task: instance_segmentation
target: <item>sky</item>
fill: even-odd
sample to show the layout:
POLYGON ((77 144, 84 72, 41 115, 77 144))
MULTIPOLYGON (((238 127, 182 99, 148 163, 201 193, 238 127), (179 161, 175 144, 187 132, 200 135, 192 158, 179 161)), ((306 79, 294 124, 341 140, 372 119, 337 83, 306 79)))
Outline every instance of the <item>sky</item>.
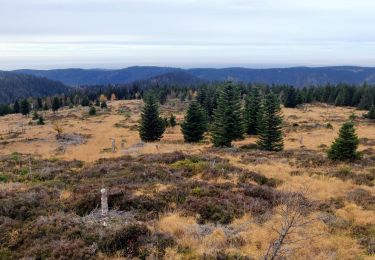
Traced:
POLYGON ((375 66, 375 1, 370 0, 129 0, 0 0, 0 70, 9 70, 26 68, 39 69, 66 68, 104 68, 111 69, 139 65, 172 66, 188 68, 195 67, 246 67, 255 68, 305 66, 352 65, 367 66, 375 66))

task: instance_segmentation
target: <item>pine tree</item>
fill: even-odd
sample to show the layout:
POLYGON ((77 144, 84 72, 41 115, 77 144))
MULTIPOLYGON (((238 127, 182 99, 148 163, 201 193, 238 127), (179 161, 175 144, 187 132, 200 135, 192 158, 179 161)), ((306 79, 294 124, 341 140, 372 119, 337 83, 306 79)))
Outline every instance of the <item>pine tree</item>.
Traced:
POLYGON ((96 110, 94 106, 91 106, 89 110, 89 115, 92 116, 96 115, 96 110))
POLYGON ((202 140, 204 136, 204 134, 207 130, 207 120, 206 113, 202 107, 195 101, 193 101, 190 105, 187 111, 185 116, 184 121, 181 125, 181 130, 183 134, 185 142, 198 142, 202 140))
POLYGON ((21 111, 22 115, 28 115, 30 113, 31 107, 30 109, 30 104, 27 99, 23 99, 21 102, 20 109, 20 113, 21 111))
POLYGON ((283 150, 282 118, 280 102, 277 96, 273 93, 269 93, 265 98, 262 103, 261 109, 259 115, 258 139, 257 143, 260 148, 265 150, 272 151, 278 151, 283 150))
POLYGON ((171 127, 175 127, 177 125, 176 118, 173 114, 171 114, 169 120, 169 124, 171 127))
POLYGON ((20 113, 20 106, 18 100, 16 100, 13 106, 13 112, 17 114, 20 113))
POLYGON ((240 93, 237 87, 231 84, 232 83, 228 83, 220 90, 217 107, 214 111, 214 121, 211 133, 212 137, 212 141, 215 147, 230 146, 232 141, 236 140, 243 139, 244 130, 245 130, 243 122, 242 112, 241 107, 241 100, 240 93))
POLYGON ((107 108, 107 104, 106 101, 102 101, 100 106, 102 109, 107 108))
POLYGON ((141 117, 141 123, 139 131, 140 136, 142 141, 149 142, 160 140, 165 130, 165 126, 163 120, 159 115, 158 105, 154 96, 150 95, 145 97, 145 105, 142 112, 141 117))
POLYGON ((44 125, 45 123, 44 122, 44 118, 41 116, 39 116, 37 123, 39 125, 44 125))
POLYGON ((333 160, 351 160, 359 158, 359 154, 357 151, 359 141, 358 137, 355 132, 354 122, 350 120, 343 124, 339 131, 339 136, 335 140, 328 151, 328 157, 333 160))
POLYGON ((298 104, 297 95, 296 91, 294 87, 289 87, 285 92, 284 106, 288 108, 295 108, 297 105, 298 104))
POLYGON ((255 135, 257 134, 258 122, 258 115, 261 104, 261 97, 258 88, 253 88, 248 96, 245 101, 244 118, 246 133, 250 135, 255 135))
POLYGON ((54 97, 53 99, 52 106, 52 111, 55 112, 59 110, 60 106, 60 101, 58 97, 54 97))
POLYGON ((42 110, 43 108, 43 102, 41 98, 39 96, 36 103, 37 107, 38 110, 42 110))
POLYGON ((375 107, 373 104, 370 108, 368 113, 363 116, 366 118, 371 119, 375 119, 375 107))

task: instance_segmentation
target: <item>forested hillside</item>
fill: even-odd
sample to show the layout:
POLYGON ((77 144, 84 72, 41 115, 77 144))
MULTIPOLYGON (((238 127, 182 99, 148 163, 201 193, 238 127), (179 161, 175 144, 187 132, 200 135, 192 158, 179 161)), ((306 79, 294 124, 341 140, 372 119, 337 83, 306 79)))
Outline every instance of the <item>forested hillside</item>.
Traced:
POLYGON ((68 92, 70 88, 60 82, 50 80, 50 79, 15 73, 7 72, 0 72, 0 103, 8 103, 12 102, 17 99, 27 97, 32 97, 45 96, 57 94, 64 93, 68 92))
POLYGON ((136 81, 145 80, 161 76, 165 77, 170 76, 172 72, 185 72, 191 75, 191 81, 186 81, 187 77, 184 77, 184 83, 195 84, 198 78, 205 81, 217 81, 232 80, 247 83, 284 84, 300 87, 315 85, 324 85, 328 83, 335 84, 342 83, 359 85, 365 82, 370 84, 375 83, 375 68, 355 67, 326 67, 312 68, 304 67, 286 68, 264 69, 234 68, 225 68, 221 69, 209 68, 200 68, 186 69, 162 67, 140 66, 116 70, 112 70, 90 69, 92 70, 76 69, 46 70, 19 70, 18 72, 37 76, 41 76, 60 81, 65 84, 74 86, 79 85, 114 84, 128 83, 136 81))

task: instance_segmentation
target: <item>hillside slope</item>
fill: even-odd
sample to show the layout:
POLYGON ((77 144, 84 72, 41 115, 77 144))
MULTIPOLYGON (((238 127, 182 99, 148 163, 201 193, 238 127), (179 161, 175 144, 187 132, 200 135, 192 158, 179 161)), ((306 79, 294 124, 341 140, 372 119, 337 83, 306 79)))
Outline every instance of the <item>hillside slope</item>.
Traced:
POLYGON ((29 75, 7 72, 0 71, 0 103, 8 103, 12 102, 16 99, 27 97, 34 97, 52 95, 60 93, 67 93, 71 88, 65 85, 60 82, 55 81, 45 78, 37 77, 29 75))

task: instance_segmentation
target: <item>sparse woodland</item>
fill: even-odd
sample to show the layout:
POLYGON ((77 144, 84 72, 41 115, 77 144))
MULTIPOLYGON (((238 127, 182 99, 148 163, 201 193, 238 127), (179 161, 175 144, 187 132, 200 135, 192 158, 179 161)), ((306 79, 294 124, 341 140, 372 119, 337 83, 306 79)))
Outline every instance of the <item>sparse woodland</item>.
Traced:
POLYGON ((163 87, 147 89, 120 86, 53 96, 36 99, 32 98, 15 101, 0 120, 0 259, 100 259, 117 258, 162 259, 369 259, 375 255, 375 153, 374 88, 366 85, 358 87, 343 85, 297 89, 287 86, 244 85, 231 82, 195 87, 163 87), (103 214, 101 192, 104 187, 108 193, 108 213, 103 214))

